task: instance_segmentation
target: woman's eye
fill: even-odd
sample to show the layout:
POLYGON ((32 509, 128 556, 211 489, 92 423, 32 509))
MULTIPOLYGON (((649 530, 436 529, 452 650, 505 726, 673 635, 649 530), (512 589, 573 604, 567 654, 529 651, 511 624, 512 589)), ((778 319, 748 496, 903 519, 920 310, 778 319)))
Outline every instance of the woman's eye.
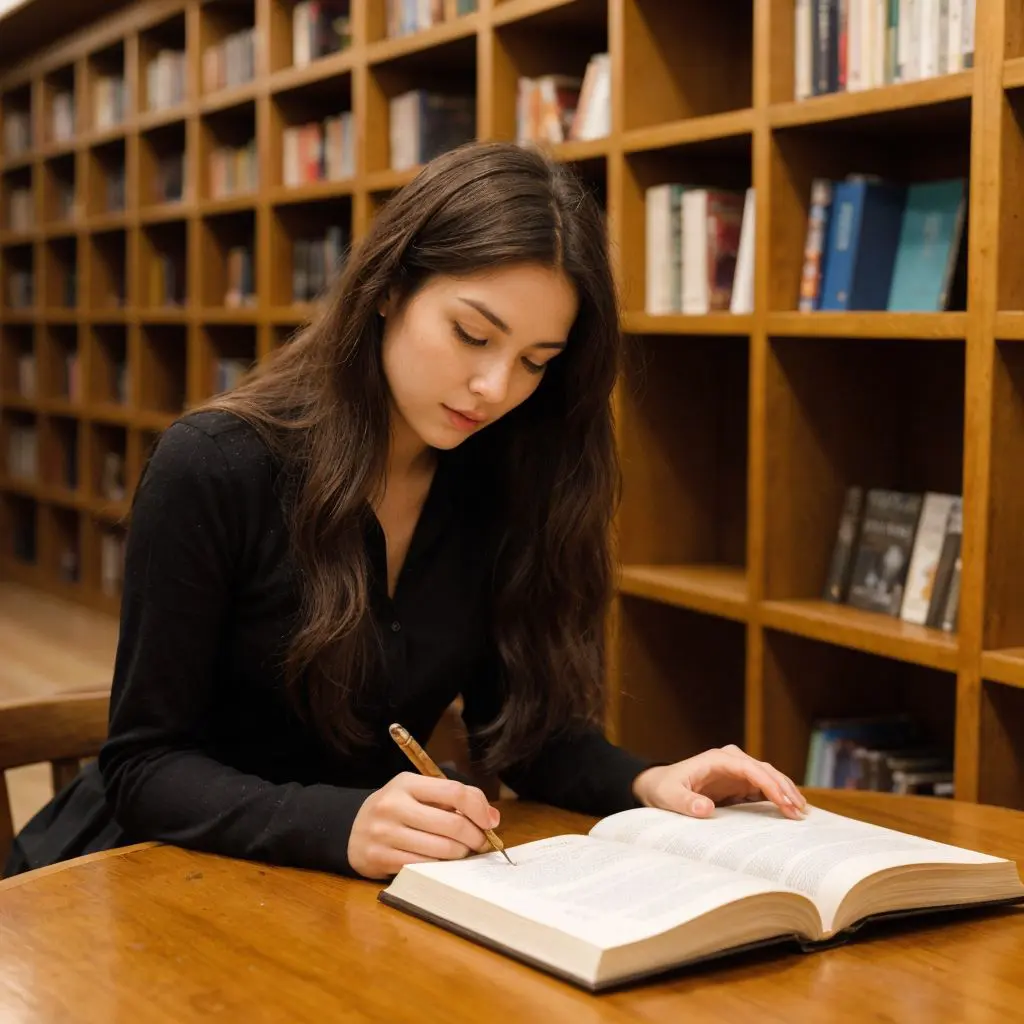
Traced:
POLYGON ((478 338, 470 334, 456 321, 454 324, 454 329, 456 334, 460 340, 467 344, 477 346, 482 346, 486 344, 486 338, 478 338))
POLYGON ((529 372, 536 374, 542 374, 546 368, 546 364, 537 364, 528 359, 524 358, 523 363, 529 372))

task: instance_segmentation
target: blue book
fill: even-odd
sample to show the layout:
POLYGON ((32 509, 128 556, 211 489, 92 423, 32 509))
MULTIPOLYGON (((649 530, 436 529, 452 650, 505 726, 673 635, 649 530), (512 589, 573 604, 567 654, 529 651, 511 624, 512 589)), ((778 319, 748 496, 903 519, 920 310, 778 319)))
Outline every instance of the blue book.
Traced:
POLYGON ((935 312, 946 310, 951 279, 959 253, 966 209, 966 183, 963 178, 911 185, 908 192, 888 303, 889 310, 935 312))
POLYGON ((834 194, 820 309, 834 311, 883 310, 887 308, 906 195, 906 186, 859 177, 836 183, 834 194))

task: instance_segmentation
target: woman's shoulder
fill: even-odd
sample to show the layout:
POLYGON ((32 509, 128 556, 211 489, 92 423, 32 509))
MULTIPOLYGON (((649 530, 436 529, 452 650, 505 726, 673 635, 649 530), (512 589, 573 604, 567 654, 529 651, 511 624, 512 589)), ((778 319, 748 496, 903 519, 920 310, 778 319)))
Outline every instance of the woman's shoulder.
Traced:
POLYGON ((255 426, 229 410, 205 409, 183 414, 163 431, 147 461, 145 477, 156 477, 166 482, 187 480, 191 486, 225 488, 234 491, 244 491, 249 498, 255 497, 256 493, 272 486, 277 473, 277 462, 268 445, 255 426))

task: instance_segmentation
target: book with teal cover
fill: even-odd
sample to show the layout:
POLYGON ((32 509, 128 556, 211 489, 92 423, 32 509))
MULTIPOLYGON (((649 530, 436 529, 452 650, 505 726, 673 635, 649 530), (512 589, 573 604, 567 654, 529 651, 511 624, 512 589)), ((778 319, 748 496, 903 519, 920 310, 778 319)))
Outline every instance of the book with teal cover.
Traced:
POLYGON ((908 189, 888 304, 889 311, 939 312, 946 310, 950 287, 961 245, 966 208, 966 183, 963 178, 913 184, 908 189))

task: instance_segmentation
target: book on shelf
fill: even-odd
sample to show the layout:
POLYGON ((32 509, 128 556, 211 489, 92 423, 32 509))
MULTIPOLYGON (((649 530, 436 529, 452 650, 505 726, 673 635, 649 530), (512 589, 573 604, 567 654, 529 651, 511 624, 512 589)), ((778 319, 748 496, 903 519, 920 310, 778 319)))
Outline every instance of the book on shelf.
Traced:
POLYGON ((8 230, 14 232, 23 232, 31 230, 35 224, 33 192, 30 187, 16 187, 11 189, 8 202, 8 230))
POLYGON ((906 713, 863 717, 822 719, 814 722, 810 736, 803 784, 808 787, 861 790, 951 798, 954 794, 952 753, 949 748, 932 743, 921 723, 906 713))
POLYGON ((98 130, 112 128, 123 123, 128 114, 129 104, 128 87, 123 75, 102 75, 95 80, 93 86, 93 129, 98 130))
POLYGON ((286 127, 283 132, 282 155, 283 161, 282 178, 285 187, 296 187, 324 180, 333 181, 351 177, 355 175, 355 120, 351 111, 343 111, 320 120, 286 127))
POLYGON ((582 77, 564 74, 547 74, 535 77, 521 76, 517 83, 517 138, 520 143, 556 143, 597 139, 607 136, 610 130, 610 63, 608 53, 598 53, 591 56, 582 77))
POLYGON ((256 295, 252 248, 247 245, 236 245, 229 249, 227 255, 227 287, 223 303, 229 308, 252 307, 256 302, 256 295))
POLYGON ((8 282, 8 304, 11 309, 29 309, 34 305, 35 291, 34 273, 32 270, 16 269, 12 267, 9 271, 8 282))
POLYGON ((39 469, 39 454, 38 431, 35 425, 27 425, 12 423, 8 429, 7 472, 12 479, 32 481, 37 480, 39 469))
POLYGON ((446 93, 416 88, 389 99, 389 136, 390 168, 397 171, 410 169, 475 138, 476 132, 476 97, 474 93, 446 93))
POLYGON ((62 90, 54 94, 51 104, 50 125, 51 141, 58 143, 69 141, 73 139, 76 133, 75 128, 75 104, 73 90, 62 90))
POLYGON ((186 75, 187 65, 185 52, 162 47, 146 66, 147 107, 151 111, 170 109, 184 102, 186 98, 186 75))
POLYGON ((818 178, 812 180, 802 270, 797 299, 798 310, 852 311, 856 310, 936 312, 963 307, 966 295, 967 181, 961 178, 906 184, 883 180, 874 175, 851 174, 841 181, 818 178))
POLYGON ((321 58, 348 48, 352 42, 350 0, 301 0, 292 10, 293 65, 301 67, 321 58))
POLYGON ((333 277, 343 264, 350 241, 347 231, 341 225, 332 225, 322 234, 294 238, 292 248, 292 303, 303 303, 315 301, 327 288, 333 277))
POLYGON ((962 496, 938 492, 911 493, 877 488, 866 491, 856 484, 846 489, 823 591, 823 599, 900 618, 907 622, 955 632, 958 613, 960 537, 962 533, 962 496))
POLYGON ((389 39, 429 29, 433 26, 476 11, 478 5, 477 0, 386 0, 386 32, 389 39))
POLYGON ((124 573, 125 547, 125 539, 124 534, 106 531, 102 535, 100 541, 100 589, 103 594, 112 597, 119 597, 124 573))
POLYGON ((203 53, 202 71, 204 92, 208 93, 250 82, 255 78, 257 31, 255 27, 249 26, 232 32, 219 41, 208 45, 203 53))
POLYGON ((17 393, 24 398, 34 398, 36 394, 38 378, 37 373, 37 360, 34 350, 20 352, 17 358, 17 393))
POLYGON ((258 189, 258 156, 255 138, 251 138, 244 146, 217 146, 210 154, 209 172, 210 176, 209 183, 211 198, 218 199, 253 192, 258 189))
POLYGON ((975 0, 796 0, 794 7, 794 76, 796 100, 837 92, 854 92, 897 83, 928 79, 974 67, 975 0))
POLYGON ((14 110, 9 110, 4 112, 3 121, 3 155, 8 160, 17 158, 27 153, 31 149, 33 144, 31 126, 31 117, 28 111, 14 110))
POLYGON ((508 848, 513 866, 494 851, 461 860, 404 866, 378 897, 380 901, 592 991, 599 991, 676 968, 746 950, 780 943, 811 953, 851 939, 860 929, 879 919, 1024 900, 1024 889, 1015 862, 862 822, 812 806, 803 820, 788 820, 769 803, 717 808, 710 819, 697 819, 650 807, 627 810, 601 820, 585 835, 560 835, 508 848))
POLYGON ((158 158, 156 170, 155 191, 155 197, 158 202, 182 202, 187 194, 187 175, 185 153, 181 151, 164 154, 158 158))
POLYGON ((652 315, 678 314, 701 315, 713 312, 749 312, 753 309, 754 239, 754 191, 692 187, 682 183, 672 182, 651 186, 645 190, 645 311, 652 315))

